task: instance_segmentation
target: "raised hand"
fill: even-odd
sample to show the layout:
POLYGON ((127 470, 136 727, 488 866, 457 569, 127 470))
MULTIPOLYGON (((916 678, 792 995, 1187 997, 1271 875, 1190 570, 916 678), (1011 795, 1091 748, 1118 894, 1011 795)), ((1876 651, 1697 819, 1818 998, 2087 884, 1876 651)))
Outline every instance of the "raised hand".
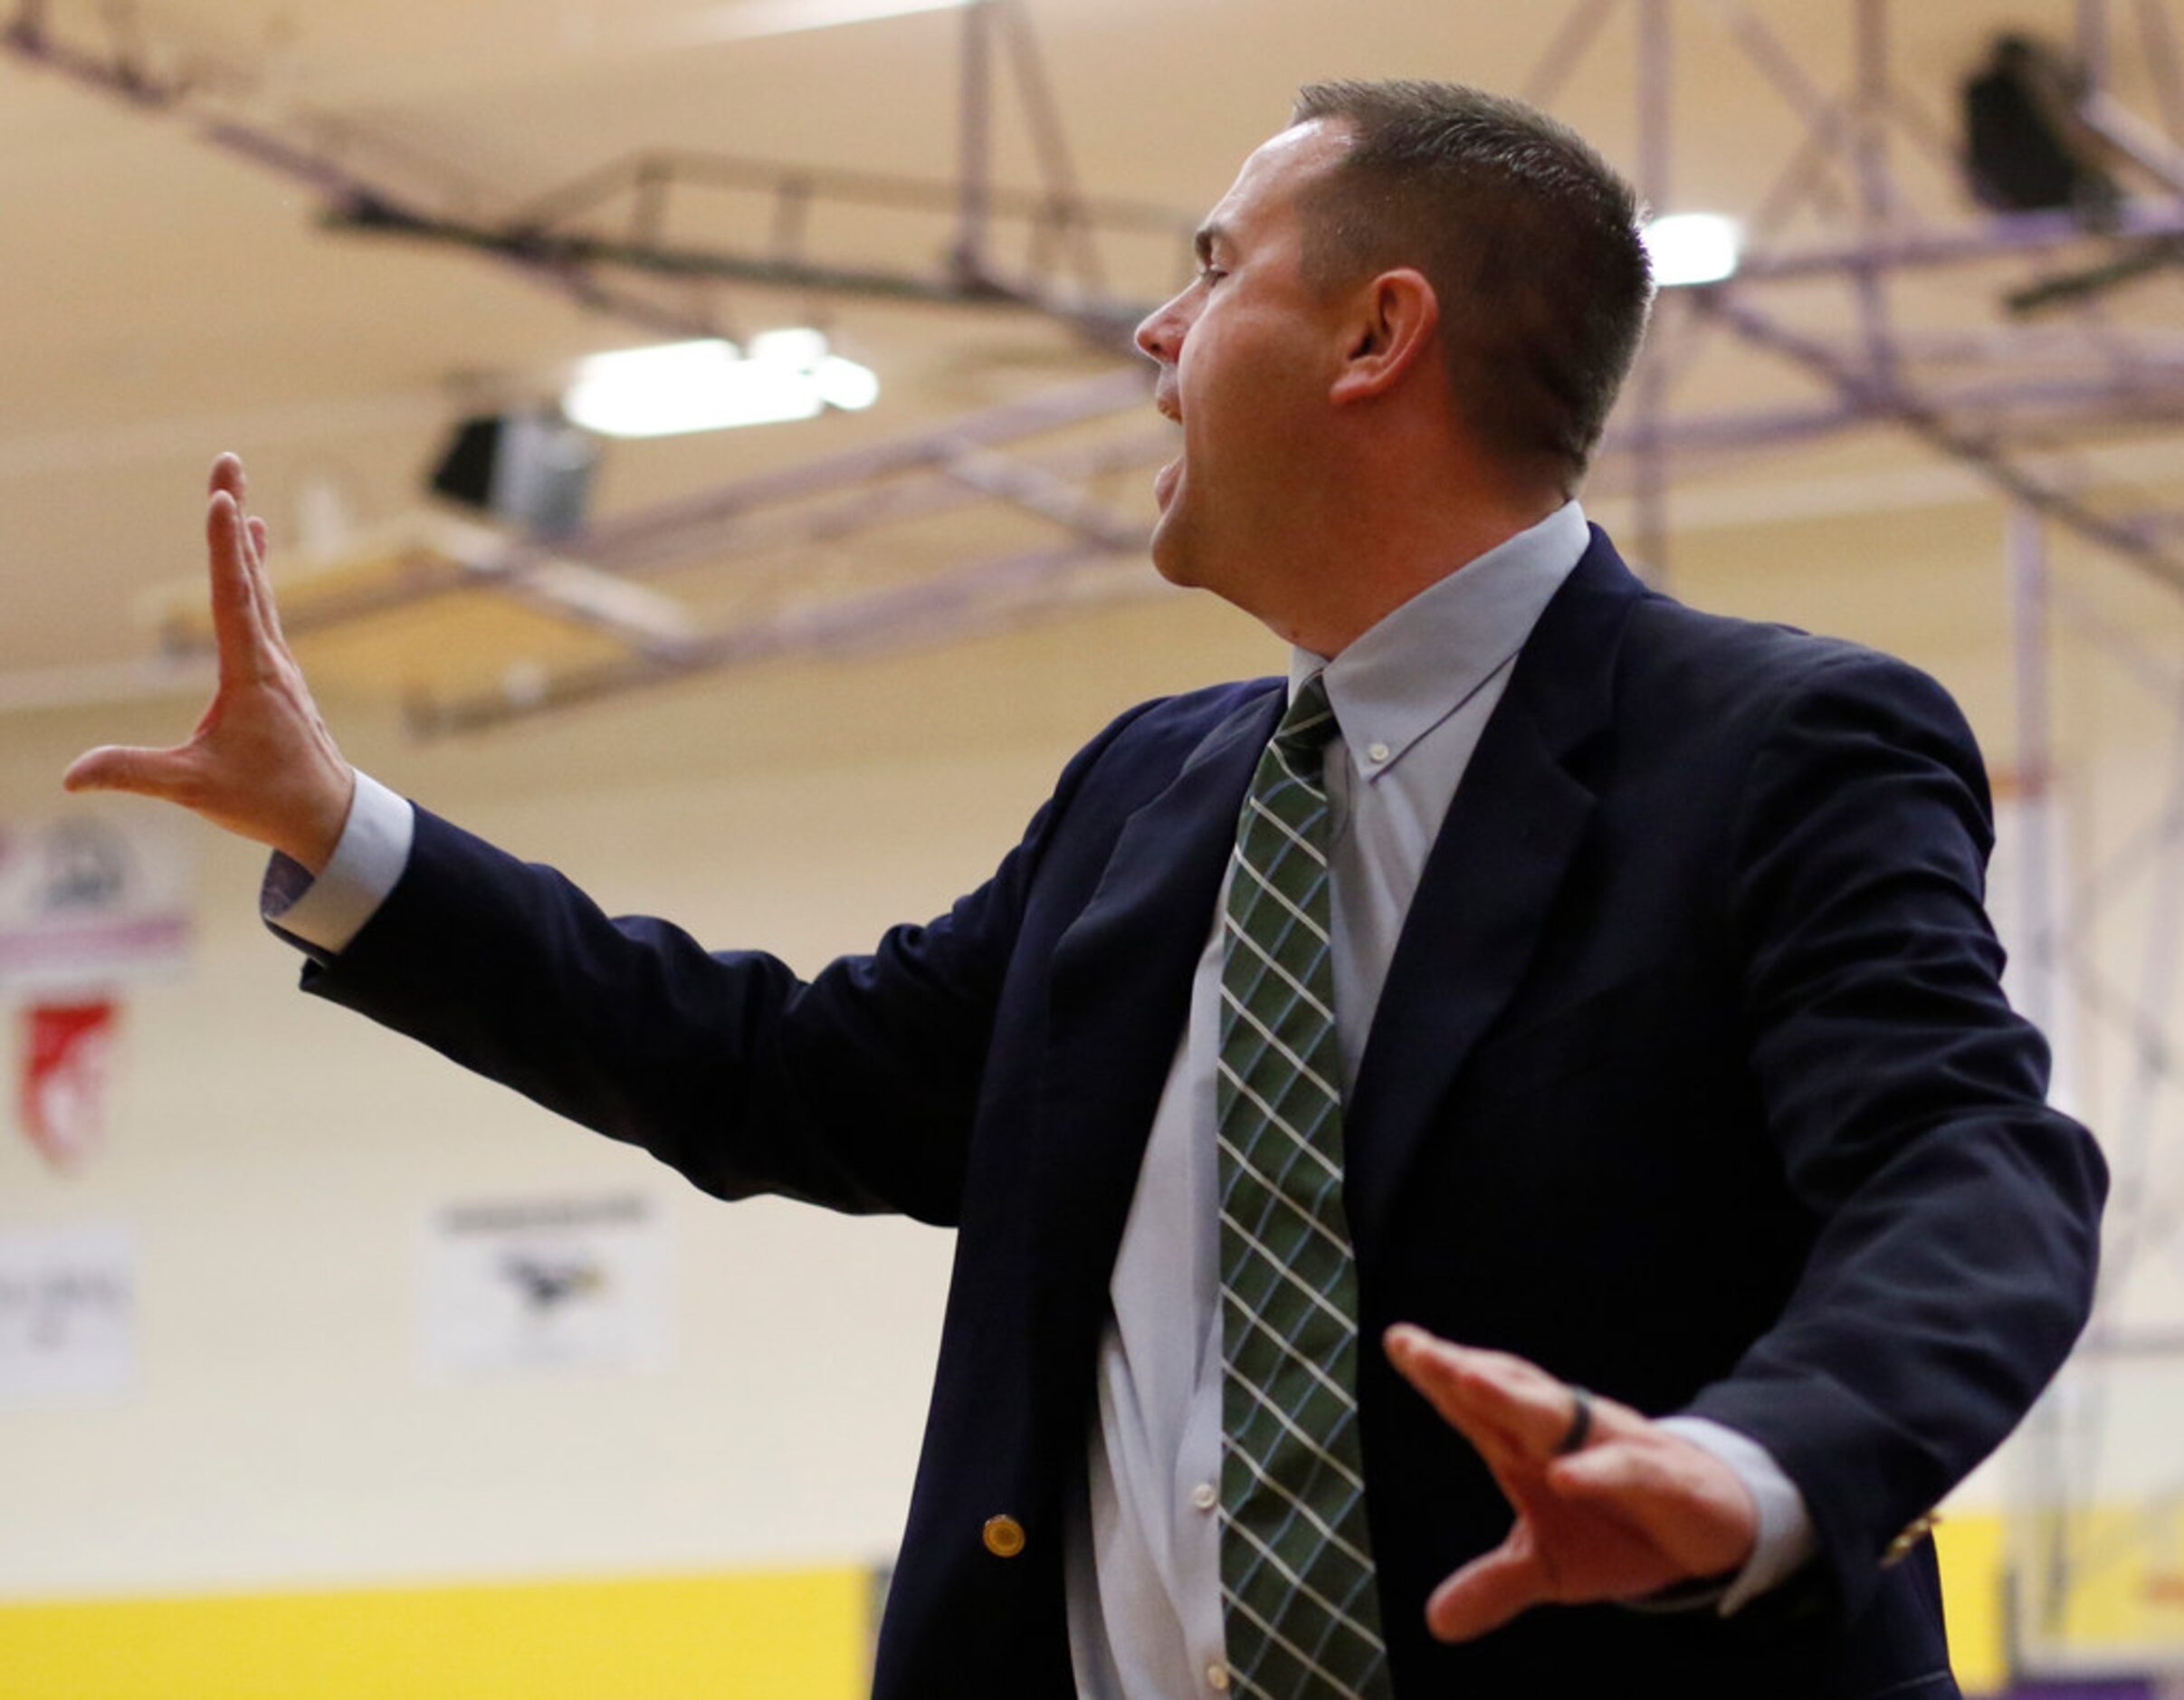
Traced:
POLYGON ((212 467, 206 522, 212 617, 219 663, 216 692, 187 742, 165 749, 102 746, 78 758, 62 778, 67 790, 121 790, 176 802, 226 830, 281 849, 317 874, 339 841, 353 792, 354 774, 328 731, 284 638, 264 569, 268 537, 262 520, 244 516, 245 476, 239 458, 223 454, 212 467))
POLYGON ((1502 1545, 1464 1565, 1442 1582, 1426 1603, 1427 1628, 1442 1640, 1464 1640, 1483 1634, 1537 1604, 1638 1600, 1680 1582, 1741 1569, 1758 1541, 1758 1509, 1739 1476, 1715 1455, 1617 1402, 1591 1394, 1589 1418, 1575 1450, 1568 1450, 1577 1410, 1576 1391, 1522 1358, 1454 1345, 1410 1324, 1389 1329, 1384 1342, 1392 1363, 1481 1454, 1516 1514, 1502 1545))

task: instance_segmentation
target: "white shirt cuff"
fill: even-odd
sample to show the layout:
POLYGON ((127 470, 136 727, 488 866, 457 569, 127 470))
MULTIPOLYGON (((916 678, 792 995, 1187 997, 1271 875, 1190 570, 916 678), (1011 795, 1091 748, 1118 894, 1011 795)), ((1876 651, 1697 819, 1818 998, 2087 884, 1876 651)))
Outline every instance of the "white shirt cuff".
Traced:
POLYGON ((1749 1437, 1702 1417, 1681 1416, 1664 1418, 1661 1425, 1730 1465, 1752 1495, 1758 1510, 1759 1528, 1754 1552, 1721 1598, 1715 1609, 1725 1618, 1785 1581, 1816 1553, 1817 1544, 1810 1516, 1798 1490, 1764 1447, 1749 1437))
POLYGON ((415 827, 413 805, 358 770, 349 811, 332 856, 315 880, 305 867, 276 851, 267 869, 261 893, 261 917, 281 932, 329 954, 339 954, 350 942, 399 882, 408 861, 415 827))

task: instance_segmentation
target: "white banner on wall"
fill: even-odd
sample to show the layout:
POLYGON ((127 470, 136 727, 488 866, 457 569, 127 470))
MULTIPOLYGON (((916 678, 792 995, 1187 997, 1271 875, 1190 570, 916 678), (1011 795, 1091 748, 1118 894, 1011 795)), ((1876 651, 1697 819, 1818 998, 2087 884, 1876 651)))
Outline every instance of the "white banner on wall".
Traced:
POLYGON ((2066 976, 2053 959, 2053 941, 2073 897, 2068 860, 2069 829, 2059 801, 2016 796, 2009 775, 1997 774, 1994 815, 1996 842, 1988 870, 1985 906, 2008 958, 2002 986, 2013 1008, 2041 1028, 2053 1053, 2049 1100, 2066 1113, 2078 1113, 2072 1008, 2066 976))
POLYGON ((190 864, 186 827, 157 814, 81 813, 0 823, 0 991, 113 986, 116 982, 177 971, 185 963, 190 931, 190 864))
POLYGON ((434 1212, 426 1225, 419 1284, 421 1360, 427 1377, 443 1380, 593 1370, 628 1371, 663 1368, 671 1352, 672 1312, 672 1263, 665 1213, 653 1199, 635 1194, 452 1204, 434 1212))
POLYGON ((135 1246, 130 1231, 120 1225, 100 1224, 52 1228, 0 1230, 0 1408, 106 1403, 130 1395, 137 1385, 135 1246))

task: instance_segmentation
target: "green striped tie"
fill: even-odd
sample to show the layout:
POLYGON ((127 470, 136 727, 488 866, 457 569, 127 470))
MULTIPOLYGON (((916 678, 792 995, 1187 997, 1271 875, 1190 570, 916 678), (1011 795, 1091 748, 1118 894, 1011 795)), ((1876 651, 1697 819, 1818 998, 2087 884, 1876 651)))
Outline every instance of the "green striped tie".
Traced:
POLYGON ((1329 801, 1321 781, 1321 753, 1338 728, 1318 676, 1300 689, 1260 761, 1241 817, 1225 916, 1217 1117, 1224 1361, 1221 1572, 1229 1680, 1239 1693, 1280 1700, 1390 1694, 1365 1512, 1356 1411, 1357 1280, 1342 1199, 1342 1118, 1330 943, 1329 801))

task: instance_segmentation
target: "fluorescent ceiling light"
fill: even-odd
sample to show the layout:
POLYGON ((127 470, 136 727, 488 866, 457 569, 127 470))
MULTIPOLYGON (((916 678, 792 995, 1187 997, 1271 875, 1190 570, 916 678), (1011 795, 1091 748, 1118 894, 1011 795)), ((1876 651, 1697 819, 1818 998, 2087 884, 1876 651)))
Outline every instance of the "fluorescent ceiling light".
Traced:
POLYGON ((1664 288, 1720 282, 1734 273, 1740 258, 1741 229, 1736 220, 1720 214, 1686 213, 1660 216, 1648 223, 1641 235, 1651 260, 1656 283, 1664 288))
POLYGON ((878 379, 868 368, 831 353, 823 332, 792 328, 754 336, 747 351, 717 338, 598 355, 583 361, 561 404, 568 419, 587 429, 615 437, 647 437, 810 418, 828 407, 859 411, 877 398, 878 379))
POLYGON ((897 16, 961 8, 970 0, 733 0, 730 3, 701 7, 669 23, 661 33, 688 42, 726 41, 796 33, 897 16))

